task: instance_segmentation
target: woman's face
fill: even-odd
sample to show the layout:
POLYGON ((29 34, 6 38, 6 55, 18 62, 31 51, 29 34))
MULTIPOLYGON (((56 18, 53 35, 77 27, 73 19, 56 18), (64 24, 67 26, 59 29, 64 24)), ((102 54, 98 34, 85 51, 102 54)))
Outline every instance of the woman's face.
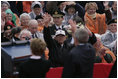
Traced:
POLYGON ((8 14, 10 13, 6 14, 6 23, 8 21, 12 21, 12 14, 8 14))
POLYGON ((69 8, 68 10, 68 14, 71 15, 73 15, 75 13, 75 9, 73 8, 69 8))
POLYGON ((88 14, 90 15, 95 14, 96 10, 96 8, 91 6, 87 11, 88 14))
POLYGON ((35 15, 39 15, 41 11, 41 8, 34 8, 33 10, 35 14, 35 15))
POLYGON ((22 17, 21 20, 21 25, 24 26, 28 26, 28 22, 30 21, 30 18, 26 16, 24 17, 22 17))
POLYGON ((5 11, 9 8, 7 4, 3 3, 1 6, 2 11, 5 11))
POLYGON ((44 24, 43 19, 37 19, 37 21, 39 25, 40 26, 44 26, 44 24))

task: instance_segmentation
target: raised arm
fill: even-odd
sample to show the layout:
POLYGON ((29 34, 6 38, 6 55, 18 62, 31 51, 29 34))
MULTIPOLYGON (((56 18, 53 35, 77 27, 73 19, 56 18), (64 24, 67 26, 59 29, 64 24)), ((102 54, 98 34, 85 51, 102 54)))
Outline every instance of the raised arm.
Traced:
POLYGON ((46 41, 47 46, 49 49, 52 48, 53 44, 54 44, 53 41, 54 41, 51 36, 49 26, 48 26, 50 22, 51 18, 51 16, 47 13, 45 13, 43 17, 44 27, 44 32, 43 30, 44 37, 45 43, 46 41))

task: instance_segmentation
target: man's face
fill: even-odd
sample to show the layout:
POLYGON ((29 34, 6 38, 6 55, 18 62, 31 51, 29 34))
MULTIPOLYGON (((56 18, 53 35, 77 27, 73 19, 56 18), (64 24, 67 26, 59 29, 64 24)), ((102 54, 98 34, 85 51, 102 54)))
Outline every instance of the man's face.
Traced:
POLYGON ((41 11, 41 8, 34 8, 33 10, 36 15, 39 15, 41 11))
POLYGON ((6 14, 6 23, 8 21, 12 21, 12 14, 8 14, 10 13, 6 14))
POLYGON ((63 18, 61 17, 53 17, 53 20, 56 25, 59 26, 62 24, 63 18))
POLYGON ((57 40, 59 44, 63 44, 66 39, 66 36, 64 35, 57 35, 55 38, 56 42, 57 40))
POLYGON ((113 33, 117 32, 117 23, 111 23, 113 24, 108 25, 108 30, 109 30, 113 33))
POLYGON ((68 14, 73 15, 75 12, 75 8, 72 7, 68 9, 68 14))
POLYGON ((36 24, 32 23, 29 27, 30 32, 33 34, 37 32, 38 28, 38 24, 36 24))

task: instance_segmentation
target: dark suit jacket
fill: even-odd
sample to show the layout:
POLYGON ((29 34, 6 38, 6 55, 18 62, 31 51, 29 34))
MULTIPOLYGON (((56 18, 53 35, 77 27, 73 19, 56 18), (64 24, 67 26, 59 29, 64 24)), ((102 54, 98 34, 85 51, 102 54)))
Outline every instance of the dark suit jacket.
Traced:
POLYGON ((35 60, 37 59, 29 59, 29 60, 21 64, 19 68, 19 77, 22 78, 44 78, 50 67, 50 62, 46 60, 41 59, 35 60))
POLYGON ((91 47, 93 46, 89 44, 85 44, 83 45, 79 45, 73 48, 69 54, 67 59, 65 63, 64 62, 64 67, 62 77, 67 78, 91 78, 93 74, 93 68, 95 55, 95 51, 93 47, 91 47))
POLYGON ((49 49, 49 58, 51 61, 52 65, 50 66, 54 67, 58 67, 63 66, 64 62, 64 60, 65 60, 67 55, 73 46, 72 44, 72 46, 67 44, 65 41, 62 48, 61 46, 56 40, 52 39, 50 32, 50 28, 48 28, 44 27, 44 38, 46 42, 47 46, 49 49))
MULTIPOLYGON (((89 36, 88 44, 89 43, 92 45, 94 45, 97 41, 96 37, 92 31, 92 36, 89 36)), ((69 37, 66 41, 69 45, 72 39, 72 37, 69 37)))

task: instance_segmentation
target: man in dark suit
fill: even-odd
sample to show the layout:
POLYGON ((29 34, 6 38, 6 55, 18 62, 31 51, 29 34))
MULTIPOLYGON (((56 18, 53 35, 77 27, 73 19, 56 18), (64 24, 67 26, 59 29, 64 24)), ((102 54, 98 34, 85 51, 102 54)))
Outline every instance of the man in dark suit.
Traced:
MULTIPOLYGON (((44 34, 44 38, 46 42, 47 46, 49 49, 49 59, 51 60, 53 68, 54 67, 64 66, 63 65, 65 60, 67 55, 68 55, 69 51, 74 47, 74 44, 68 44, 67 40, 66 42, 65 39, 66 41, 65 32, 64 33, 62 29, 60 32, 61 33, 56 34, 58 33, 55 33, 55 37, 53 40, 50 33, 51 33, 50 28, 48 25, 50 21, 50 15, 46 14, 45 18, 44 16, 45 23, 44 32, 43 30, 44 34)), ((74 33, 76 29, 76 25, 72 23, 72 26, 73 24, 71 31, 72 29, 72 33, 74 33)), ((56 32, 58 32, 57 30, 56 32)))
POLYGON ((65 30, 64 25, 62 25, 62 21, 65 19, 63 18, 65 14, 62 12, 58 10, 55 10, 52 15, 54 23, 54 26, 53 24, 50 28, 49 26, 50 30, 50 33, 52 37, 54 36, 56 31, 60 29, 60 30, 64 30, 65 31, 67 36, 70 36, 68 32, 65 30))
POLYGON ((62 77, 67 78, 91 78, 93 75, 93 68, 95 55, 95 51, 92 45, 88 44, 87 42, 89 38, 89 36, 88 32, 84 29, 80 29, 76 30, 76 31, 74 35, 75 37, 75 43, 76 47, 74 47, 68 55, 66 62, 64 63, 64 67, 62 77))
POLYGON ((70 46, 66 43, 68 42, 65 42, 66 38, 66 35, 64 30, 57 30, 55 34, 54 39, 51 37, 50 31, 49 27, 44 27, 44 38, 46 42, 47 46, 49 49, 49 60, 51 60, 52 64, 51 66, 54 67, 58 67, 63 66, 65 60, 67 55, 70 50, 72 46, 70 46))

